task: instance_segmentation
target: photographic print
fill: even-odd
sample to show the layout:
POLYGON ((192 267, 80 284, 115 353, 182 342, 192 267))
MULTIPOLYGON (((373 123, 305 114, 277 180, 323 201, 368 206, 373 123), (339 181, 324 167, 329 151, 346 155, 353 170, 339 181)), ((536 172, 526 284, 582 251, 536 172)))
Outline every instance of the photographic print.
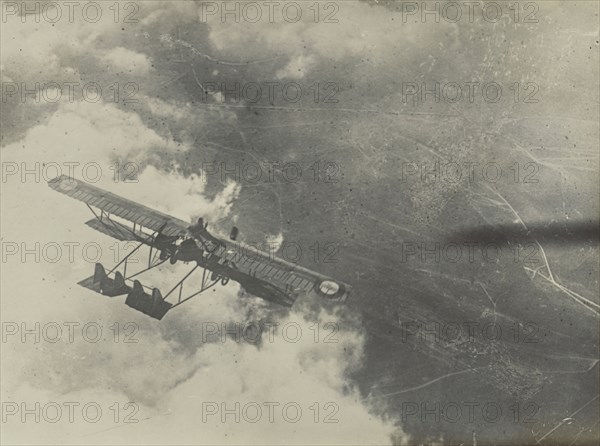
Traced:
POLYGON ((0 26, 1 118, 1 443, 8 445, 597 445, 599 441, 599 74, 599 3, 595 1, 410 1, 392 0, 202 1, 186 0, 2 1, 0 26))

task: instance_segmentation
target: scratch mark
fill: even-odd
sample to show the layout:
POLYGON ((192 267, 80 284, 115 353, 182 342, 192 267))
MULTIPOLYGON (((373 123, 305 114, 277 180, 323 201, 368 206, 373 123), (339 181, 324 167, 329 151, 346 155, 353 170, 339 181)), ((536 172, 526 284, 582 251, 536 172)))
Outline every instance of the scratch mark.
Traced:
POLYGON ((400 394, 412 391, 421 389, 446 378, 470 372, 477 370, 475 368, 468 369, 456 372, 452 372, 427 382, 421 385, 406 389, 386 394, 381 396, 391 396, 400 394))
POLYGON ((596 395, 595 397, 590 400, 577 410, 564 419, 552 429, 549 431, 539 439, 535 440, 538 444, 542 444, 540 442, 549 435, 568 421, 570 421, 574 419, 572 418, 591 403, 597 399, 600 395, 596 395))

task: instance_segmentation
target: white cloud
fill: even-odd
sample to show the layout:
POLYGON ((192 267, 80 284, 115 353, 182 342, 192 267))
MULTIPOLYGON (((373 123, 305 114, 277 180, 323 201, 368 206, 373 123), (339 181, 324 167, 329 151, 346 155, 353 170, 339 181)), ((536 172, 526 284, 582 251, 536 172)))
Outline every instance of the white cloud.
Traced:
POLYGON ((34 127, 29 131, 23 145, 32 157, 40 158, 45 156, 54 161, 65 160, 77 160, 83 162, 101 162, 116 156, 126 159, 136 159, 157 148, 162 148, 170 143, 161 137, 153 130, 146 127, 137 114, 124 111, 110 103, 92 103, 85 101, 78 101, 71 103, 63 103, 46 124, 34 127))
POLYGON ((374 7, 365 2, 344 2, 337 4, 339 9, 330 18, 336 19, 337 23, 326 23, 323 17, 315 23, 313 10, 303 6, 302 20, 292 23, 285 21, 280 10, 274 14, 274 20, 271 24, 266 17, 255 24, 242 19, 238 24, 232 20, 220 20, 218 16, 210 17, 207 21, 209 25, 211 42, 224 54, 228 54, 233 59, 248 61, 282 56, 288 60, 285 69, 278 72, 277 76, 305 75, 317 66, 317 62, 327 63, 351 56, 364 58, 367 54, 371 63, 380 65, 398 61, 427 50, 433 45, 438 45, 442 36, 454 28, 453 24, 442 22, 414 23, 403 23, 401 13, 380 6, 374 7), (298 48, 302 48, 309 56, 304 57, 297 54, 298 48), (255 44, 248 45, 249 40, 255 44))
POLYGON ((241 187, 231 180, 211 201, 203 196, 205 183, 202 177, 202 172, 186 178, 175 172, 168 172, 160 171, 152 166, 148 166, 139 176, 137 182, 127 183, 127 194, 129 198, 189 222, 195 221, 200 215, 207 221, 216 221, 228 215, 232 204, 239 194, 241 187))
POLYGON ((266 237, 266 241, 269 247, 275 252, 282 246, 284 239, 283 233, 279 232, 278 234, 274 235, 270 235, 266 237))
POLYGON ((316 63, 316 59, 312 56, 300 55, 298 57, 292 58, 285 68, 276 72, 276 77, 279 79, 289 78, 292 79, 300 79, 304 77, 307 72, 309 72, 316 63))
POLYGON ((151 70, 152 66, 151 60, 144 54, 121 47, 117 47, 108 51, 102 56, 102 60, 118 71, 131 72, 132 74, 140 76, 145 75, 151 70))
POLYGON ((45 82, 50 80, 57 81, 63 76, 62 70, 69 69, 71 63, 76 63, 78 57, 85 55, 92 54, 96 51, 94 47, 101 36, 115 34, 119 26, 109 14, 104 13, 99 21, 95 23, 91 23, 80 20, 69 22, 67 14, 55 27, 52 23, 42 19, 37 22, 34 15, 28 15, 24 24, 19 16, 9 16, 1 26, 1 37, 3 44, 1 57, 5 70, 14 78, 20 81, 45 82))

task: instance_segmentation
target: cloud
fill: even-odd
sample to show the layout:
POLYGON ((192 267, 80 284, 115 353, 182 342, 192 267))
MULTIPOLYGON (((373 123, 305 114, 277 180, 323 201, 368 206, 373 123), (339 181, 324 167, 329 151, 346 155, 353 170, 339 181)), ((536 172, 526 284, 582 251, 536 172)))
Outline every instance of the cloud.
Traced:
POLYGON ((31 181, 37 185, 44 183, 56 176, 62 174, 72 175, 95 185, 113 190, 123 185, 120 171, 140 175, 150 161, 165 158, 177 151, 185 151, 190 147, 161 136, 144 124, 138 114, 122 110, 114 104, 101 102, 93 103, 82 101, 71 102, 63 100, 45 122, 31 127, 22 140, 11 144, 2 149, 5 166, 10 163, 15 170, 15 174, 7 174, 8 185, 20 193, 32 187, 31 181), (28 168, 33 174, 25 174, 28 168))
POLYGON ((308 71, 315 65, 316 61, 314 57, 309 55, 307 56, 303 55, 299 55, 288 63, 285 68, 277 71, 276 74, 277 79, 289 78, 292 79, 299 79, 303 78, 308 71))
MULTIPOLYGON (((15 361, 10 368, 21 371, 20 385, 10 379, 11 391, 8 401, 26 401, 29 408, 38 400, 43 404, 72 401, 98 404, 106 414, 99 423, 76 422, 67 432, 66 416, 56 426, 43 420, 30 429, 17 422, 8 423, 4 441, 27 443, 43 436, 49 443, 72 444, 126 444, 140 442, 147 444, 367 444, 386 444, 396 429, 392 420, 382 420, 372 415, 370 406, 363 403, 357 389, 348 385, 345 375, 360 364, 364 338, 335 316, 322 311, 309 322, 297 312, 279 320, 279 327, 295 327, 285 339, 279 329, 258 347, 229 339, 203 344, 200 321, 196 319, 196 336, 186 340, 188 349, 184 349, 178 340, 165 340, 161 329, 140 324, 142 330, 137 335, 139 344, 125 344, 108 341, 90 345, 76 336, 78 342, 43 345, 36 348, 36 361, 31 361, 32 345, 21 345, 27 354, 15 361), (114 414, 108 409, 117 403, 121 408, 129 402, 134 402, 139 410, 132 419, 140 421, 132 424, 112 422, 114 414), (336 343, 323 343, 332 330, 324 330, 325 324, 338 321, 340 329, 331 337, 336 343), (251 408, 260 407, 260 412, 254 413, 251 408), (226 409, 231 413, 225 416, 220 412, 226 409), (78 375, 86 379, 73 380, 78 375), (274 411, 269 415, 269 403, 274 411)), ((230 307, 228 317, 240 325, 246 321, 230 307)), ((204 322, 217 315, 205 311, 204 322)))
POLYGON ((227 216, 231 210, 232 203, 237 197, 241 189, 240 185, 230 180, 226 186, 211 201, 204 196, 205 183, 202 172, 197 175, 184 177, 175 171, 166 172, 160 171, 153 166, 148 166, 138 177, 137 181, 128 184, 127 191, 129 198, 137 201, 189 222, 195 221, 200 215, 207 221, 217 221, 227 216))
MULTIPOLYGON (((315 325, 306 321, 298 314, 294 313, 280 321, 281 325, 294 323, 304 331, 298 343, 286 342, 278 333, 271 342, 264 342, 259 349, 230 341, 205 345, 201 351, 204 363, 193 376, 173 390, 159 405, 169 415, 159 415, 152 419, 152 424, 142 423, 112 438, 135 437, 151 430, 151 444, 174 442, 188 444, 201 437, 204 444, 296 444, 300 443, 339 444, 379 444, 388 442, 391 434, 395 429, 391 422, 383 422, 370 414, 367 406, 359 403, 360 399, 357 389, 348 387, 344 373, 361 362, 362 337, 345 328, 337 334, 338 343, 324 344, 315 342, 310 327, 315 325), (270 422, 266 403, 274 403, 273 422, 270 422), (221 409, 233 411, 223 421, 221 409), (293 406, 295 410, 282 411, 285 405, 293 406), (207 413, 208 407, 219 412, 213 415, 207 413), (303 413, 298 417, 294 412, 298 406, 303 413), (298 418, 296 422, 290 422, 291 418, 298 418)), ((325 321, 331 320, 332 315, 320 314, 316 319, 322 327, 325 321)))
POLYGON ((270 235, 266 237, 266 242, 269 247, 275 252, 282 246, 284 239, 283 233, 280 232, 277 234, 270 235))
MULTIPOLYGON (((101 36, 105 36, 115 33, 120 27, 106 11, 97 23, 90 23, 80 19, 70 22, 66 16, 55 26, 47 20, 36 20, 34 15, 26 15, 27 19, 23 22, 19 16, 9 16, 3 24, 1 35, 3 41, 2 62, 6 71, 20 81, 38 82, 51 80, 56 81, 65 74, 64 70, 77 65, 78 57, 94 53, 96 44, 101 36), (41 72, 46 79, 40 79, 41 72)), ((76 76, 71 78, 76 81, 76 76)))
POLYGON ((109 64, 114 68, 121 71, 130 72, 138 76, 145 75, 151 70, 151 60, 144 54, 135 52, 122 47, 118 47, 108 51, 102 56, 102 60, 109 64))
POLYGON ((219 15, 209 16, 206 20, 209 26, 211 43, 223 54, 245 60, 263 59, 267 57, 280 56, 287 58, 287 63, 284 69, 278 72, 278 76, 305 75, 314 69, 322 68, 321 64, 330 65, 332 61, 338 61, 351 57, 368 58, 370 62, 379 65, 385 65, 409 59, 412 55, 437 47, 439 43, 438 37, 454 29, 453 24, 443 23, 403 23, 401 13, 385 8, 372 6, 365 2, 343 2, 334 5, 336 10, 321 11, 322 15, 315 21, 314 8, 302 7, 301 20, 292 23, 285 20, 281 10, 275 12, 270 23, 267 15, 260 21, 253 23, 247 20, 240 20, 238 24, 232 19, 223 21, 219 15), (248 46, 247 41, 253 41, 256 45, 248 46), (304 52, 298 55, 299 47, 304 52), (325 16, 330 17, 327 22, 325 16))

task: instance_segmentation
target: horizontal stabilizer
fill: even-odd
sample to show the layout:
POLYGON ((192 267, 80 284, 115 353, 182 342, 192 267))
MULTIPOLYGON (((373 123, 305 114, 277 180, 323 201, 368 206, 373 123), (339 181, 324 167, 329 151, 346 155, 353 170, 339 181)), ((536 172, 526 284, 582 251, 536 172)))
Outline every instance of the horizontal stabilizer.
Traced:
POLYGON ((125 304, 149 316, 159 320, 162 319, 172 306, 172 304, 164 300, 160 292, 157 288, 153 288, 152 295, 146 293, 143 287, 139 281, 135 280, 133 288, 127 297, 125 304))
POLYGON ((79 285, 106 296, 113 297, 130 293, 131 288, 125 284, 124 278, 120 272, 116 272, 114 280, 108 277, 102 264, 96 262, 94 275, 83 280, 78 283, 79 285))

